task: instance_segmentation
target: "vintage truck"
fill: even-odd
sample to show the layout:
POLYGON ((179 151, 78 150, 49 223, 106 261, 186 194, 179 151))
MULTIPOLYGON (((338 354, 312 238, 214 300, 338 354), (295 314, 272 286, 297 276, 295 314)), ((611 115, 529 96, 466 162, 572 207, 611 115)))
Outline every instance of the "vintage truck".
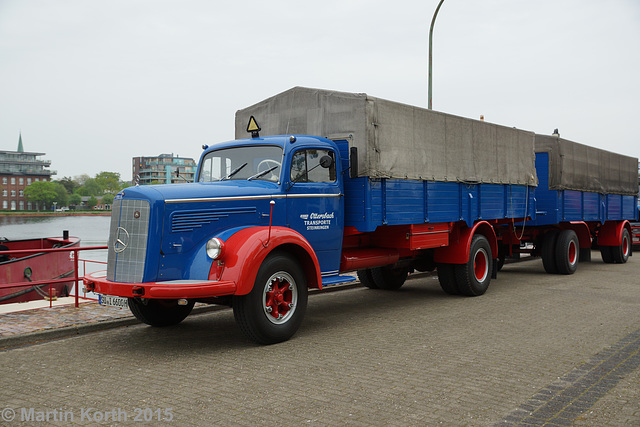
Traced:
POLYGON ((107 270, 84 277, 85 289, 101 294, 102 305, 127 305, 138 319, 155 327, 178 324, 190 313, 195 302, 231 305, 239 328, 253 341, 267 345, 287 340, 296 332, 305 314, 309 288, 317 288, 355 280, 343 273, 356 272, 361 284, 374 289, 399 289, 412 271, 437 271, 442 289, 451 295, 482 296, 506 258, 527 251, 541 255, 547 272, 569 274, 575 271, 580 255, 586 260, 596 238, 606 262, 624 262, 631 253, 629 220, 636 217, 637 194, 627 192, 628 166, 636 160, 611 154, 617 163, 595 163, 607 180, 599 189, 564 186, 568 171, 581 165, 567 165, 564 146, 575 144, 552 136, 550 142, 527 131, 464 118, 358 94, 295 87, 236 113, 236 140, 203 147, 195 183, 129 187, 118 194, 113 202, 107 270), (553 175, 556 157, 564 159, 558 184, 553 175), (626 171, 613 177, 610 167, 626 171), (546 161, 546 176, 539 175, 546 161))

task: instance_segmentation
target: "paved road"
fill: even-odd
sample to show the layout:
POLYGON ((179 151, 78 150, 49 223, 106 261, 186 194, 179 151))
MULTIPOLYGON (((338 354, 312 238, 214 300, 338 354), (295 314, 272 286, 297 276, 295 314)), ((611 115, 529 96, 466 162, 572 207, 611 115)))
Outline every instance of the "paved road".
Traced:
POLYGON ((174 327, 162 329, 136 325, 1 351, 2 380, 0 409, 5 420, 16 414, 10 425, 47 425, 37 419, 48 419, 51 424, 143 424, 145 418, 155 425, 245 425, 268 424, 291 425, 500 425, 580 425, 640 426, 640 312, 639 255, 623 265, 604 265, 594 251, 594 262, 580 265, 578 273, 570 276, 545 275, 540 260, 506 266, 485 296, 474 298, 445 296, 433 276, 414 277, 398 292, 375 291, 361 288, 312 296, 304 324, 292 341, 260 348, 241 337, 230 310, 197 315, 174 327))

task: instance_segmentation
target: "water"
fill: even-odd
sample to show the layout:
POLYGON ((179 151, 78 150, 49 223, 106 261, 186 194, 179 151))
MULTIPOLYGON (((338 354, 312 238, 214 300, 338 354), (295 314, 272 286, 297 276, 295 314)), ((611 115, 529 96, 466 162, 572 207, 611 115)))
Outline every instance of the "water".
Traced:
MULTIPOLYGON (((64 230, 68 230, 70 236, 81 238, 80 247, 97 246, 107 246, 110 222, 110 216, 62 216, 30 217, 0 216, 0 238, 5 237, 11 240, 16 240, 46 237, 62 237, 64 230)), ((107 250, 87 250, 79 253, 79 259, 90 262, 79 262, 79 275, 106 269, 107 250)), ((95 297, 92 293, 89 297, 95 297)))
POLYGON ((80 237, 81 241, 81 246, 102 246, 107 244, 110 221, 110 216, 62 216, 30 217, 0 216, 0 237, 5 237, 12 240, 47 237, 53 237, 62 236, 64 230, 68 230, 70 236, 80 237))

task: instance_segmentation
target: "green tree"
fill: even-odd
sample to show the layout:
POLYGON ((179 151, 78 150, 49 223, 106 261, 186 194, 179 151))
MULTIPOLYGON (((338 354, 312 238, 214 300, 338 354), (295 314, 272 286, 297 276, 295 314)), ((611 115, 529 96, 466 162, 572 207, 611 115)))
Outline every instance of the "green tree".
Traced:
POLYGON ((53 202, 57 200, 59 196, 57 190, 59 183, 57 186, 54 182, 46 181, 36 181, 25 188, 24 193, 28 200, 42 205, 46 208, 51 206, 53 202))
POLYGON ((74 193, 69 196, 69 203, 70 205, 74 205, 76 206, 81 204, 81 197, 78 193, 74 193))
POLYGON ((59 182, 53 182, 54 186, 54 191, 56 192, 57 196, 57 198, 53 201, 56 201, 58 207, 66 206, 68 205, 69 195, 65 186, 59 182))
POLYGON ((98 201, 96 197, 95 196, 91 196, 87 201, 87 205, 91 208, 95 207, 97 205, 98 201))
POLYGON ((88 178, 85 182, 83 186, 79 189, 78 188, 78 193, 84 196, 100 196, 105 193, 96 180, 92 178, 88 178))
POLYGON ((103 171, 96 175, 95 180, 104 192, 113 193, 117 193, 122 187, 120 179, 120 174, 113 172, 105 172, 103 171))
POLYGON ((55 182, 58 182, 64 186, 68 194, 73 194, 74 192, 80 185, 79 183, 75 181, 70 177, 64 177, 60 180, 55 182))
POLYGON ((115 195, 110 193, 107 193, 102 197, 101 202, 104 205, 112 205, 115 195))

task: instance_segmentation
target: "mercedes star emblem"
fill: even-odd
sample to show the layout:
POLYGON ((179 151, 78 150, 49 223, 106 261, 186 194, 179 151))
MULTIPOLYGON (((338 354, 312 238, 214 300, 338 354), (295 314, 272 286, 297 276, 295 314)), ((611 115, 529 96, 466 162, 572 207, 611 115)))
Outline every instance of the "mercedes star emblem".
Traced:
POLYGON ((116 253, 120 253, 124 251, 127 247, 129 243, 129 234, 126 229, 122 227, 118 227, 116 234, 114 243, 113 248, 116 253))

